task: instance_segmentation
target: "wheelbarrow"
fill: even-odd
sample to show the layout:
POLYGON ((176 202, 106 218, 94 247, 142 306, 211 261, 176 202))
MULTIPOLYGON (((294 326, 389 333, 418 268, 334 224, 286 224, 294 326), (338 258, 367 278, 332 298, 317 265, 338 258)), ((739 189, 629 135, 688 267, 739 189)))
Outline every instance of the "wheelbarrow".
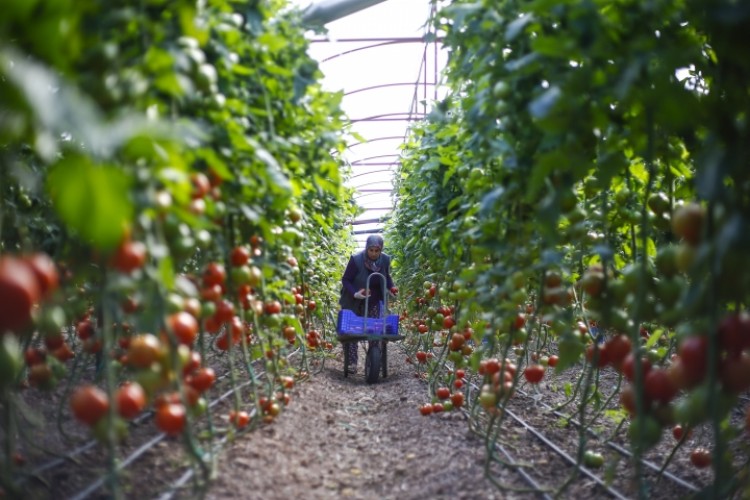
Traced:
POLYGON ((398 335, 399 318, 397 314, 388 314, 387 306, 386 277, 380 273, 371 273, 366 282, 365 315, 362 317, 347 309, 339 310, 337 324, 337 338, 344 348, 344 376, 348 378, 350 365, 348 343, 366 341, 366 351, 364 371, 365 380, 369 384, 376 383, 381 373, 383 378, 387 378, 387 345, 389 341, 403 340, 403 336, 398 335), (380 303, 380 318, 368 318, 370 279, 374 276, 380 277, 383 283, 384 301, 380 303))

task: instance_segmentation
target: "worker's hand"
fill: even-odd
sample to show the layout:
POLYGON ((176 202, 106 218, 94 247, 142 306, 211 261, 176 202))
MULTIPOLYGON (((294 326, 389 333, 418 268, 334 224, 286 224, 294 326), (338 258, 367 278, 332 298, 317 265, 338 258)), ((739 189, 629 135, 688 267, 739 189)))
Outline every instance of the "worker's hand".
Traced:
POLYGON ((365 289, 362 289, 360 290, 354 294, 354 298, 359 299, 361 300, 366 298, 365 291, 365 289))

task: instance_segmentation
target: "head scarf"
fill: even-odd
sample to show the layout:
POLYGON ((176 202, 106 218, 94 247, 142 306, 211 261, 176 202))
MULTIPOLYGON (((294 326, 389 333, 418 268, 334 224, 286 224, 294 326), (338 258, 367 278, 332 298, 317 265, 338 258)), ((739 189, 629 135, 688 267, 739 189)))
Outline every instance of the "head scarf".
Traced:
POLYGON ((368 236, 366 242, 365 249, 366 250, 372 247, 377 247, 381 249, 381 252, 376 260, 371 260, 368 255, 365 250, 365 256, 364 262, 366 268, 373 272, 379 272, 381 268, 382 262, 382 251, 384 243, 383 239, 380 235, 375 234, 368 236))
POLYGON ((366 241, 366 249, 375 246, 379 247, 382 251, 384 244, 384 242, 383 237, 377 234, 373 234, 369 236, 368 237, 366 241))

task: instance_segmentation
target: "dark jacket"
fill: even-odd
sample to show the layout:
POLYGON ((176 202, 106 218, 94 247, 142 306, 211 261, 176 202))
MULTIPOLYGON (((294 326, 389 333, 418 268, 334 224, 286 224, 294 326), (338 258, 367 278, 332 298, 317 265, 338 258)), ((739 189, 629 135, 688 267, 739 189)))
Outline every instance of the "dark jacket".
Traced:
MULTIPOLYGON (((339 304, 345 309, 350 309, 359 313, 364 307, 364 300, 360 300, 354 299, 354 294, 358 291, 366 287, 367 278, 373 272, 365 267, 364 262, 366 258, 366 251, 362 251, 351 256, 343 275, 342 280, 342 296, 339 304)), ((384 299, 384 291, 382 288, 382 278, 376 276, 370 279, 370 290, 371 294, 369 300, 370 305, 376 305, 384 299)), ((386 285, 388 290, 394 286, 390 272, 391 257, 384 253, 381 253, 381 268, 379 272, 386 277, 386 285)))

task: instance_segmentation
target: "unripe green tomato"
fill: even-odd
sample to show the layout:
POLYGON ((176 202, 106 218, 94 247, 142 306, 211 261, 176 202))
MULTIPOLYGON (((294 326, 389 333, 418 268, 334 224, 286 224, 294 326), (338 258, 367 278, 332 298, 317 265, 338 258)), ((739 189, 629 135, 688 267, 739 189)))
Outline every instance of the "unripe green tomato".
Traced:
POLYGON ((615 200, 618 205, 623 205, 627 204, 629 200, 631 195, 631 191, 626 187, 624 187, 615 193, 615 200))
POLYGON ((233 285, 248 285, 252 286, 251 282, 253 279, 251 274, 252 272, 250 266, 246 265, 244 265, 237 267, 232 267, 230 273, 233 285))
MULTIPOLYGON (((105 444, 109 441, 109 419, 105 416, 98 421, 92 428, 92 434, 100 443, 105 444)), ((117 417, 112 421, 113 435, 115 443, 121 443, 128 437, 128 424, 121 418, 117 417)))
POLYGON ((36 322, 39 332, 45 334, 60 334, 67 323, 67 318, 64 309, 60 306, 48 306, 43 309, 36 322))
POLYGON ((661 437, 661 427, 658 421, 652 416, 644 415, 646 416, 636 416, 631 422, 628 432, 631 442, 640 446, 642 450, 648 450, 657 444, 661 437))
POLYGON ((206 413, 208 406, 207 400, 203 397, 199 397, 193 406, 189 408, 190 413, 194 416, 200 416, 206 413))
POLYGON ((213 316, 216 312, 216 303, 212 301, 203 301, 201 309, 201 318, 207 318, 213 316))
POLYGON ((449 359, 455 364, 460 364, 463 360, 463 356, 461 352, 462 351, 451 351, 449 355, 449 359))
POLYGON ((590 450, 586 450, 584 454, 583 460, 586 467, 593 468, 597 468, 601 467, 604 463, 604 459, 601 453, 595 452, 590 450))
POLYGON ((185 305, 184 298, 178 294, 174 293, 169 293, 166 298, 166 309, 169 314, 179 312, 183 310, 185 305))
POLYGON ((213 239, 211 234, 208 230, 203 229, 196 231, 194 238, 196 246, 201 249, 206 249, 210 247, 212 243, 213 239))
POLYGON ((23 358, 20 345, 14 335, 7 334, 5 335, 0 335, 0 387, 12 383, 16 378, 23 366, 23 358))
POLYGON ((149 395, 155 394, 163 385, 163 381, 161 365, 154 363, 151 368, 137 370, 133 376, 133 380, 142 386, 145 392, 149 395))

